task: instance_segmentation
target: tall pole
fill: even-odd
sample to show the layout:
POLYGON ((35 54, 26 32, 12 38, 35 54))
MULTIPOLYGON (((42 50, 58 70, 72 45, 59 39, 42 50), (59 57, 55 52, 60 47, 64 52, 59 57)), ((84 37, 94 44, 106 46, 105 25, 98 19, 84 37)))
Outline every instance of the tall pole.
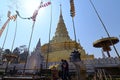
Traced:
MULTIPOLYGON (((75 13, 74 0, 70 0, 70 12, 72 19, 73 27, 74 33, 75 45, 75 49, 78 49, 76 39, 76 34, 74 21, 75 13)), ((80 68, 79 64, 78 64, 75 62, 72 63, 75 65, 77 74, 77 80, 81 80, 80 72, 80 68)))
POLYGON ((76 39, 76 34, 74 21, 75 12, 74 1, 75 0, 70 0, 70 13, 72 18, 73 28, 74 33, 75 45, 75 49, 77 49, 77 45, 76 42, 77 44, 76 39))
POLYGON ((25 70, 27 62, 29 51, 31 43, 33 33, 34 29, 35 21, 33 21, 32 29, 29 42, 28 49, 28 54, 27 52, 25 63, 23 73, 25 73, 25 70))
POLYGON ((99 19, 107 35, 108 36, 111 43, 118 57, 120 58, 119 54, 116 48, 110 38, 111 38, 109 33, 108 33, 107 29, 102 20, 100 17, 100 16, 97 11, 94 5, 91 0, 89 0, 97 15, 97 16, 99 19))
MULTIPOLYGON (((12 52, 14 45, 16 37, 17 29, 17 19, 16 20, 16 24, 14 37, 11 49, 12 52)), ((16 17, 17 18, 17 14, 16 17)))
MULTIPOLYGON (((48 50, 46 58, 46 70, 48 67, 48 63, 49 57, 50 45, 50 37, 51 33, 52 21, 52 5, 51 3, 51 8, 50 15, 50 22, 49 35, 49 41, 48 46, 48 50)), ((51 0, 49 1, 51 2, 51 0)))
POLYGON ((74 17, 72 17, 73 28, 74 32, 74 37, 76 43, 76 33, 74 21, 74 17))

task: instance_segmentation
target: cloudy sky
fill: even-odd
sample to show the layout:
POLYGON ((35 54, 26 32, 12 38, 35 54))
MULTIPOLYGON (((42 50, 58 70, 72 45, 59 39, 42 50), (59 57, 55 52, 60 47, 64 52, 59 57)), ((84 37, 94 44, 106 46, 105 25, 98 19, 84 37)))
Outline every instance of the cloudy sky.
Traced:
MULTIPOLYGON (((75 23, 76 32, 77 40, 79 40, 81 45, 86 52, 86 53, 95 55, 95 57, 102 57, 101 48, 97 48, 93 47, 93 42, 97 40, 102 38, 107 37, 107 35, 104 29, 95 12, 89 0, 74 0, 75 8, 75 12, 76 14, 74 19, 75 23)), ((31 52, 34 49, 40 37, 41 41, 41 43, 42 45, 49 42, 49 32, 50 24, 51 16, 52 18, 52 28, 50 38, 52 39, 53 35, 54 36, 58 21, 60 12, 60 3, 62 6, 62 10, 64 21, 65 23, 71 39, 74 40, 74 34, 72 24, 72 20, 70 14, 70 5, 69 0, 51 0, 51 2, 52 4, 48 6, 44 7, 40 9, 36 19, 36 21, 33 34, 32 37, 30 48, 31 52), (51 15, 51 7, 52 6, 52 17, 51 15)), ((120 8, 119 10, 120 4, 120 0, 92 0, 98 12, 108 31, 111 37, 118 37, 120 40, 120 8)), ((0 47, 2 47, 5 39, 5 35, 8 27, 8 33, 4 47, 4 49, 8 48, 11 49, 14 37, 16 24, 17 22, 17 32, 15 41, 14 46, 14 48, 22 45, 26 45, 28 46, 30 38, 30 36, 32 28, 33 21, 31 20, 26 19, 22 19, 18 16, 16 21, 11 20, 9 24, 9 27, 8 24, 0 39, 0 47)), ((15 15, 16 14, 15 10, 19 11, 20 15, 23 17, 31 17, 34 11, 39 5, 41 1, 41 0, 4 0, 0 0, 0 28, 1 28, 8 18, 7 16, 7 12, 10 11, 11 11, 11 15, 15 15)), ((117 49, 120 54, 120 43, 117 43, 115 46, 117 49)), ((115 57, 116 56, 117 56, 113 48, 111 47, 112 48, 111 55, 115 57)), ((42 0, 43 2, 44 3, 46 3, 50 1, 50 0, 42 0)))

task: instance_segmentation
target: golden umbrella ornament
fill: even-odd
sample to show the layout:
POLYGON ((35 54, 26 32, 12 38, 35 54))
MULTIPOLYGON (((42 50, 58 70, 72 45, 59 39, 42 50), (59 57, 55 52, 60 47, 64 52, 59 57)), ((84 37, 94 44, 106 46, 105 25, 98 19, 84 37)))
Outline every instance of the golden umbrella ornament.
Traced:
POLYGON ((103 50, 103 51, 107 52, 108 57, 111 57, 109 51, 111 51, 110 45, 111 46, 119 42, 119 39, 116 37, 106 37, 108 38, 103 38, 98 40, 93 43, 93 46, 97 48, 102 48, 103 50), (112 44, 111 42, 112 40, 112 44))

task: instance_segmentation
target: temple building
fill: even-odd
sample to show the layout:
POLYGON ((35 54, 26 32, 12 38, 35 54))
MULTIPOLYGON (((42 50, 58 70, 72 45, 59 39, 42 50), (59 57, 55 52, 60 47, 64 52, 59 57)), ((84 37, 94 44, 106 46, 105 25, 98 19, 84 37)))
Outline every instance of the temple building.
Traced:
POLYGON ((71 52, 76 48, 78 49, 81 55, 81 59, 84 60, 89 60, 94 59, 94 55, 90 55, 86 54, 85 50, 83 48, 80 44, 80 43, 77 42, 71 39, 68 33, 63 17, 61 7, 60 10, 60 14, 59 19, 56 30, 55 34, 52 39, 51 41, 50 39, 50 43, 47 43, 42 46, 41 45, 41 50, 45 57, 46 57, 48 53, 48 62, 58 62, 62 59, 64 59, 69 60, 71 52))
MULTIPOLYGON (((37 44, 35 50, 31 53, 31 55, 28 57, 28 60, 27 60, 27 66, 26 67, 27 67, 27 69, 40 69, 42 64, 43 64, 44 58, 43 55, 41 54, 41 43, 40 43, 40 38, 37 44)), ((34 72, 34 70, 31 70, 31 72, 34 72)), ((30 70, 29 71, 30 71, 30 70)))

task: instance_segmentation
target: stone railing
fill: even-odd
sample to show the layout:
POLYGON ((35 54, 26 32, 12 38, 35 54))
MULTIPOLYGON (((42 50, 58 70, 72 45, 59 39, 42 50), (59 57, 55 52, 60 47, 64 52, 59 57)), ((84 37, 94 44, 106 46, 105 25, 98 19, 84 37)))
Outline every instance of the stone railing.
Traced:
POLYGON ((114 57, 116 58, 111 57, 109 58, 101 58, 90 60, 84 60, 84 63, 87 64, 120 64, 120 58, 114 57))
POLYGON ((120 58, 114 57, 116 58, 110 57, 108 58, 101 58, 90 60, 84 60, 84 64, 86 65, 86 67, 92 66, 90 67, 108 67, 106 66, 111 67, 120 65, 120 58))

